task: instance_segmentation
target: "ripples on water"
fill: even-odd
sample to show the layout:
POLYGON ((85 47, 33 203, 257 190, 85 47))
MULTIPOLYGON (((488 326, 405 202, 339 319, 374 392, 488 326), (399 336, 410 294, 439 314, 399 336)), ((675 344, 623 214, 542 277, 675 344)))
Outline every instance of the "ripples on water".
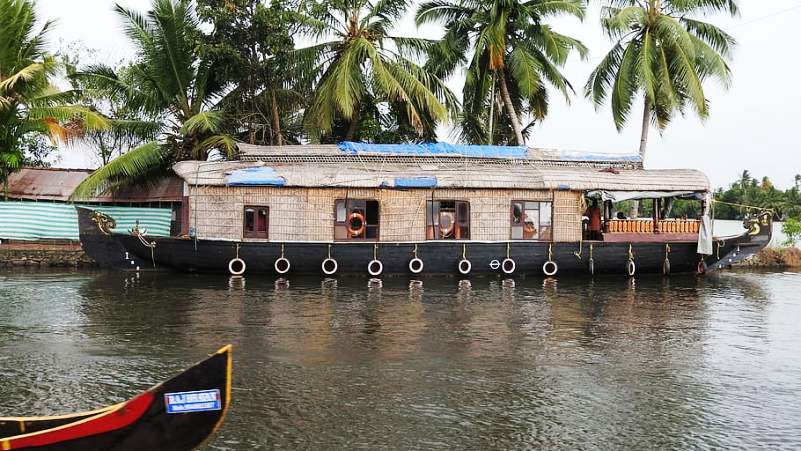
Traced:
POLYGON ((0 272, 0 414, 45 414, 92 408, 116 402, 172 375, 228 341, 235 345, 234 405, 210 449, 511 449, 534 448, 582 449, 801 448, 801 355, 798 351, 801 314, 801 273, 728 273, 705 277, 656 277, 502 281, 441 279, 369 281, 365 279, 275 281, 269 277, 234 278, 167 274, 0 272))

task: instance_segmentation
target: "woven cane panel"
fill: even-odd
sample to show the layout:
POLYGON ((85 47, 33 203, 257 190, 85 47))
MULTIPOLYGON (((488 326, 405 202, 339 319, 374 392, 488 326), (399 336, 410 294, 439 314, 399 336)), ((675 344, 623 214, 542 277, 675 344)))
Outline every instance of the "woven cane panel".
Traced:
POLYGON ((554 242, 573 242, 580 241, 582 236, 581 223, 581 216, 583 212, 580 211, 579 203, 580 193, 571 191, 554 191, 553 222, 554 229, 553 238, 554 242))
MULTIPOLYGON (((334 205, 337 199, 374 199, 380 201, 380 241, 425 241, 426 200, 432 200, 432 190, 409 190, 320 188, 190 186, 190 223, 200 238, 242 240, 244 207, 248 205, 269 207, 269 241, 333 241, 334 205)), ((462 200, 470 202, 471 225, 470 238, 474 240, 507 240, 510 236, 510 207, 513 200, 554 201, 554 241, 579 241, 581 233, 577 193, 530 190, 462 189, 433 190, 433 200, 462 200)), ((248 241, 261 241, 249 237, 248 241)))

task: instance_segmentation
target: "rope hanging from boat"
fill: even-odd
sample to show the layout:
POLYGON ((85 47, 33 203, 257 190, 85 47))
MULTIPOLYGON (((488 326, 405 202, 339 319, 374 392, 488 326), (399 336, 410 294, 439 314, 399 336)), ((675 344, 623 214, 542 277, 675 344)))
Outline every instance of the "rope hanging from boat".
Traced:
POLYGON ((146 231, 142 233, 139 229, 138 224, 138 220, 137 220, 133 229, 132 232, 139 240, 142 245, 150 249, 151 253, 151 259, 154 270, 156 268, 154 252, 156 245, 156 241, 148 242, 145 238, 146 231))
POLYGON ((751 210, 755 210, 768 211, 773 213, 776 211, 771 208, 755 206, 735 203, 728 202, 712 199, 712 202, 715 203, 727 205, 736 207, 745 208, 751 210))

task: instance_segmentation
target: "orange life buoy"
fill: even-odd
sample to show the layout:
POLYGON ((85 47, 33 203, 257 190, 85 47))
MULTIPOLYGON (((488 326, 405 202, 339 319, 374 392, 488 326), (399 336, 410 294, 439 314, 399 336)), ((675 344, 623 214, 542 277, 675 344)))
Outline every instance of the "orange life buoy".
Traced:
POLYGON ((441 212, 440 215, 440 221, 439 225, 440 231, 442 237, 449 237, 454 230, 455 226, 455 213, 451 212, 441 212))
POLYGON ((354 212, 349 216, 347 228, 349 234, 353 237, 357 237, 361 235, 364 231, 366 227, 365 217, 359 212, 354 212))

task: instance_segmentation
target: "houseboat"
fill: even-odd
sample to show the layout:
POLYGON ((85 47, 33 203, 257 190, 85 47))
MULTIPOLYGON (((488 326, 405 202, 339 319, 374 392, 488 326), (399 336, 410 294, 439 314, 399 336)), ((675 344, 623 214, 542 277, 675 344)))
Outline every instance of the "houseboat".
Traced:
POLYGON ((702 173, 693 169, 645 170, 638 156, 568 152, 521 147, 452 145, 443 143, 412 145, 377 145, 346 142, 335 145, 269 146, 239 144, 240 156, 237 161, 182 161, 172 168, 183 181, 180 232, 168 237, 151 236, 142 227, 116 230, 114 218, 90 208, 79 207, 80 238, 85 251, 103 266, 132 269, 168 269, 255 275, 318 275, 363 274, 368 276, 450 274, 462 277, 485 274, 507 276, 618 273, 622 274, 700 272, 719 269, 753 255, 771 240, 771 213, 755 210, 745 218, 743 232, 737 236, 713 237, 709 179, 702 173), (647 217, 627 218, 629 202, 636 200, 647 217), (678 204, 684 205, 681 217, 673 215, 678 204))

